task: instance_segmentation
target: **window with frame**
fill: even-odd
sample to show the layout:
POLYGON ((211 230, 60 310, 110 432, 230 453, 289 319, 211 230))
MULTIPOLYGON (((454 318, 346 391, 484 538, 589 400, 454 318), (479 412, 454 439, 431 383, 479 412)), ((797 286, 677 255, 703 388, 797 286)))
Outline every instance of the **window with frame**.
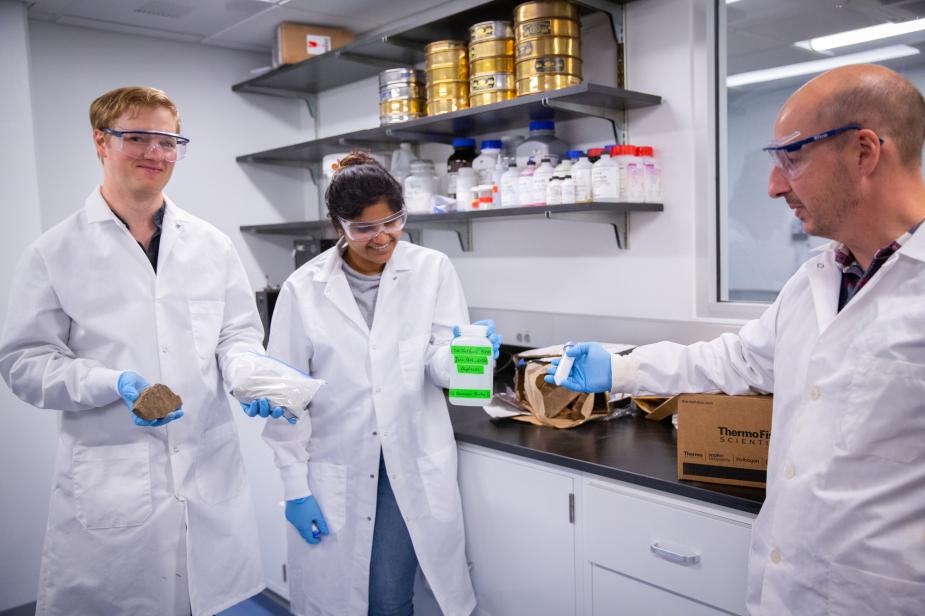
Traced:
POLYGON ((783 199, 771 199, 767 189, 771 160, 762 148, 770 141, 777 112, 790 95, 805 82, 831 68, 854 63, 877 63, 897 71, 923 91, 925 85, 925 0, 717 0, 717 110, 719 177, 718 301, 769 303, 815 248, 829 240, 807 235, 783 199))

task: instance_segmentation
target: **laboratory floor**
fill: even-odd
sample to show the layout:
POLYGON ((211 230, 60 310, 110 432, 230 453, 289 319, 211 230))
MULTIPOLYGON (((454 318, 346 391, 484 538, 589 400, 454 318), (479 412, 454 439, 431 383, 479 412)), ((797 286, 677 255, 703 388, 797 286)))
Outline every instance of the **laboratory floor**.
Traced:
POLYGON ((231 607, 218 613, 216 616, 288 616, 291 614, 288 608, 287 602, 279 596, 269 592, 265 591, 231 607))

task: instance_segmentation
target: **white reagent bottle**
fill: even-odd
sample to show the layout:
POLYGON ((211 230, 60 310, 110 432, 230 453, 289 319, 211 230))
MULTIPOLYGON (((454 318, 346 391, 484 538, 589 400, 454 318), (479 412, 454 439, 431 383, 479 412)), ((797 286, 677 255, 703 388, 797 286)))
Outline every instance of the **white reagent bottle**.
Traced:
POLYGON ((459 327, 461 335, 451 342, 450 349, 454 364, 450 377, 449 399, 451 404, 465 406, 483 406, 489 404, 493 391, 494 363, 492 342, 487 337, 487 325, 463 325, 459 327))

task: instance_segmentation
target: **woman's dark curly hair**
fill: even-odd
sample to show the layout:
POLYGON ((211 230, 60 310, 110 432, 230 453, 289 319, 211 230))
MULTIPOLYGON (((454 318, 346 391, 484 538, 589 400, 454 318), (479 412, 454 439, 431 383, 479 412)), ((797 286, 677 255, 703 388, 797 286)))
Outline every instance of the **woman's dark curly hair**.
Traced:
POLYGON ((355 150, 337 162, 334 174, 325 192, 325 199, 328 211, 335 228, 340 230, 341 225, 338 219, 350 220, 360 216, 365 208, 374 205, 384 199, 393 212, 399 212, 403 206, 403 198, 401 185, 397 181, 380 163, 366 151, 355 150))

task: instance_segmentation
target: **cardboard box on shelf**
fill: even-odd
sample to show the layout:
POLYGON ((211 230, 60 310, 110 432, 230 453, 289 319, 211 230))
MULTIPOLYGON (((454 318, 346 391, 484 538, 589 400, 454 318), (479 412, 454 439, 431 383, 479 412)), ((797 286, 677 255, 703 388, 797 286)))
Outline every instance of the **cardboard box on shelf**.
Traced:
POLYGON ((768 449, 771 436, 772 410, 772 396, 761 395, 730 396, 722 394, 683 394, 669 398, 641 397, 634 400, 650 419, 659 420, 678 412, 677 451, 678 479, 754 487, 766 487, 768 449))
POLYGON ((300 62, 310 57, 322 54, 345 45, 353 40, 353 34, 347 30, 292 22, 284 22, 277 25, 273 55, 273 67, 300 62))

